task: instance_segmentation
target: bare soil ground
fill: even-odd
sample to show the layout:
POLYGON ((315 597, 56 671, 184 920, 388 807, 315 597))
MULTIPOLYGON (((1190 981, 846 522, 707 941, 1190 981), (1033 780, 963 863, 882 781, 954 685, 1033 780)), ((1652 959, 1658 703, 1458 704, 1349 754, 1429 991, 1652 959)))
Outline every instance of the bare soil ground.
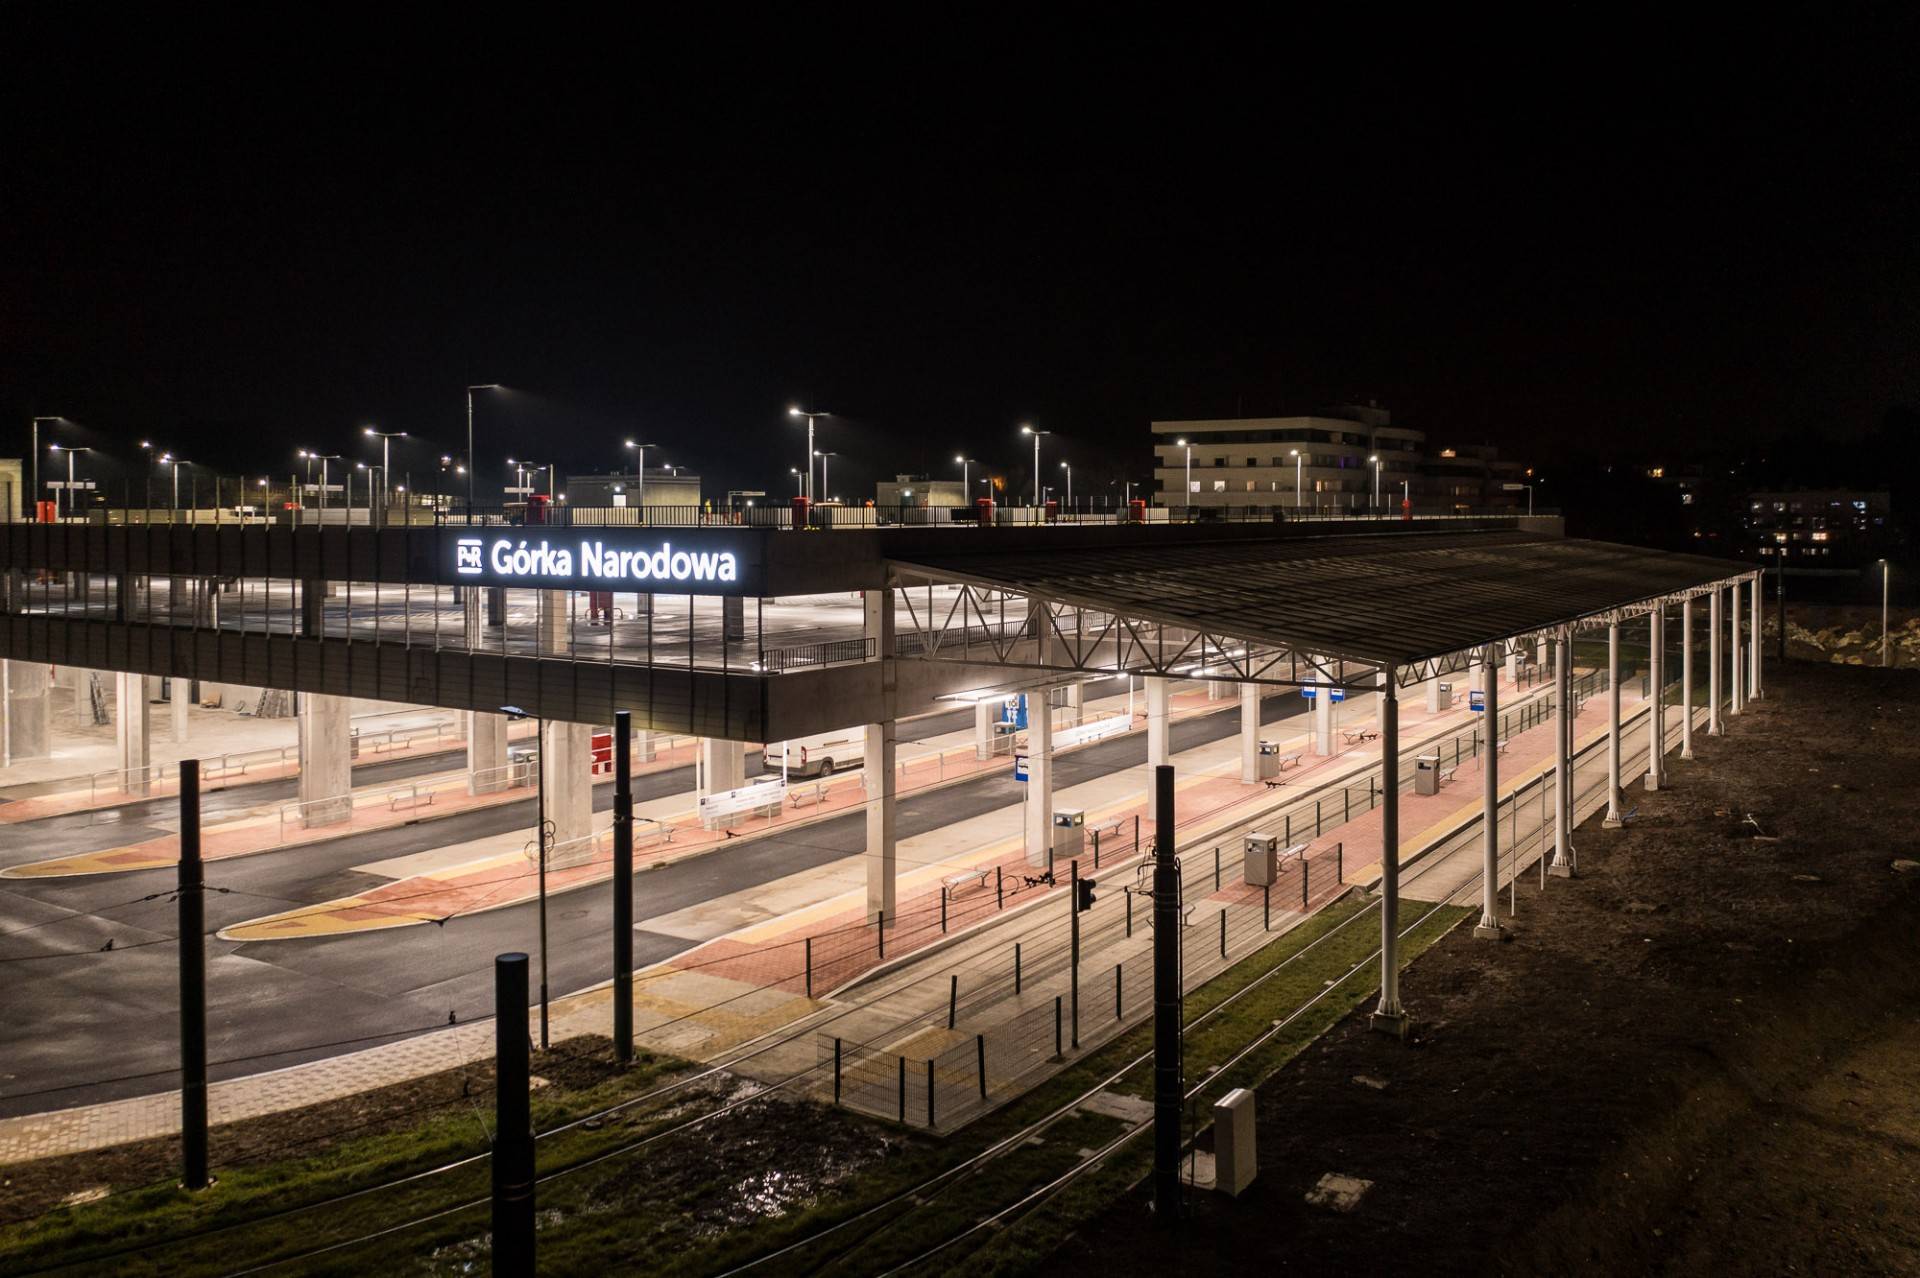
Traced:
POLYGON ((1200 1194, 1176 1231, 1157 1230, 1139 1189, 1069 1237, 1044 1266, 1051 1274, 1136 1271, 1345 1273, 1920 1274, 1920 872, 1894 863, 1920 859, 1920 678, 1907 671, 1769 662, 1767 695, 1719 741, 1696 737, 1694 762, 1671 761, 1668 788, 1629 796, 1639 815, 1624 831, 1579 831, 1580 878, 1521 888, 1509 944, 1456 931, 1409 969, 1403 990, 1417 1030, 1406 1045, 1372 1034, 1352 1016, 1259 1089, 1259 1179, 1239 1200, 1200 1194), (1326 1172, 1373 1181, 1358 1208, 1344 1215, 1304 1201, 1326 1172))

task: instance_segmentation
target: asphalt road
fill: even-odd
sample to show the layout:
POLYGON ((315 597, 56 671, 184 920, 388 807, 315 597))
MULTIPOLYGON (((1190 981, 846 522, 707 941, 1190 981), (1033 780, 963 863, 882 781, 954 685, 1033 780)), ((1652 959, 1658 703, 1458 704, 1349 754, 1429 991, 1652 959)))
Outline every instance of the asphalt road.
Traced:
MULTIPOLYGON (((177 967, 170 870, 64 880, 6 881, 0 889, 0 979, 7 991, 0 1023, 0 1116, 168 1089, 177 1081, 177 967), (25 958, 51 950, 78 952, 64 957, 25 958), (111 938, 114 952, 93 955, 111 938)), ((509 948, 538 953, 538 908, 528 903, 429 925, 311 940, 236 944, 208 936, 210 1058, 216 1079, 271 1069, 491 1014, 493 956, 509 948)), ((214 863, 208 869, 207 930, 376 886, 386 880, 351 870, 355 865, 532 825, 532 799, 426 823, 214 863)), ((636 878, 634 957, 639 966, 665 959, 701 943, 648 930, 647 920, 862 852, 865 817, 856 812, 642 873, 636 878)), ((603 981, 609 975, 611 902, 604 886, 554 896, 549 903, 549 983, 554 996, 603 981)), ((896 830, 903 839, 1020 802, 1022 788, 1005 772, 901 798, 896 830)), ((1095 743, 1056 760, 1056 784, 1062 788, 1145 763, 1144 733, 1095 743)), ((1237 702, 1224 702, 1220 710, 1173 723, 1171 747, 1177 753, 1229 735, 1238 730, 1237 702)), ((636 777, 636 800, 691 789, 690 767, 636 777)), ((919 720, 915 734, 930 736, 969 724, 971 710, 919 720)), ((1300 713, 1303 699, 1278 695, 1264 702, 1266 722, 1300 713)), ((611 806, 611 789, 599 788, 595 807, 611 806)), ((2 851, 21 831, 0 831, 2 851)))

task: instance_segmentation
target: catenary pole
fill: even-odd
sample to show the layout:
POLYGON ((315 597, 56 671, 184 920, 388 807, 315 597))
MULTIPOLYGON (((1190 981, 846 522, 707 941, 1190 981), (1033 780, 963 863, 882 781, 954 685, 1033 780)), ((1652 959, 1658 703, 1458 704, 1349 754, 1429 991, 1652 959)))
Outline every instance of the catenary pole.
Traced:
POLYGON ((178 868, 178 936, 180 991, 182 1153, 184 1187, 203 1190, 210 1183, 208 1165, 208 1121, 204 923, 204 885, 201 841, 199 760, 189 759, 180 763, 180 852, 178 868))
POLYGON ((613 964, 613 1031, 616 1059, 624 1065, 633 1057, 632 992, 633 868, 632 784, 630 770, 631 712, 622 709, 614 714, 614 753, 615 787, 613 817, 613 964))
POLYGON ((1178 1221, 1180 1188, 1179 1167, 1183 1136, 1181 1119, 1183 1068, 1181 1051, 1182 1003, 1180 984, 1180 890, 1179 863, 1175 854, 1174 767, 1162 764, 1154 769, 1156 819, 1153 881, 1154 937, 1154 1140, 1153 1195, 1156 1221, 1164 1228, 1172 1228, 1178 1221))

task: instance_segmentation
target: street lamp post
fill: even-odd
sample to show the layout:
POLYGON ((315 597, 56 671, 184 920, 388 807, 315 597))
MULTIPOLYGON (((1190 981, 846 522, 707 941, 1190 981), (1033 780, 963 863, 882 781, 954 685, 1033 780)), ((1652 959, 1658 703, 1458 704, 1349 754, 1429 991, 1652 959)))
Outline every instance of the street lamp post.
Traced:
POLYGON ((1066 505, 1069 512, 1073 509, 1072 488, 1072 468, 1068 461, 1062 459, 1060 466, 1066 473, 1066 505))
POLYGON ((789 469, 796 485, 796 497, 804 496, 805 488, 805 479, 798 467, 790 467, 789 469))
POLYGON ((1037 430, 1029 424, 1022 424, 1020 430, 1022 434, 1033 436, 1033 478, 1035 502, 1036 507, 1044 505, 1040 475, 1040 438, 1053 432, 1037 430))
POLYGON ((808 465, 806 469, 804 496, 811 502, 814 498, 814 492, 812 487, 814 446, 815 419, 831 415, 825 412, 804 410, 795 405, 788 409, 790 417, 805 417, 807 424, 807 449, 808 465))
POLYGON ((471 519, 474 500, 473 476, 476 469, 474 447, 474 392, 478 390, 497 390, 503 388, 498 384, 482 384, 466 387, 467 407, 467 453, 466 457, 467 473, 468 518, 471 519))
POLYGON ((380 486, 381 523, 384 524, 390 503, 390 443, 392 438, 404 438, 408 433, 404 431, 388 432, 379 431, 372 424, 363 428, 363 432, 366 436, 381 439, 382 455, 380 486))
MULTIPOLYGON (((644 493, 645 452, 648 448, 659 446, 649 443, 637 443, 632 440, 625 440, 625 446, 636 451, 636 493, 635 504, 645 510, 644 493)), ((644 520, 643 514, 639 517, 644 520)))
POLYGON ((962 465, 963 471, 962 487, 963 491, 963 502, 967 500, 970 490, 970 466, 976 459, 967 458, 963 455, 956 454, 955 462, 962 465))
POLYGON ((1372 504, 1375 511, 1378 511, 1380 503, 1380 484, 1382 463, 1378 455, 1374 454, 1369 456, 1368 460, 1374 470, 1372 504))
MULTIPOLYGON (((94 451, 89 447, 63 447, 57 443, 50 445, 50 451, 56 453, 66 453, 68 474, 65 489, 67 498, 66 503, 67 517, 71 518, 74 512, 73 494, 76 488, 75 461, 75 454, 94 451)), ((56 495, 56 521, 60 516, 60 503, 56 495)))
POLYGON ((537 753, 536 757, 538 869, 540 974, 540 1034, 541 1048, 544 1052, 549 1046, 548 920, 546 883, 549 837, 548 824, 545 815, 545 797, 544 718, 529 714, 517 706, 503 705, 499 711, 511 721, 532 718, 536 724, 537 753))
POLYGON ((39 429, 42 422, 52 424, 66 421, 62 416, 36 416, 31 419, 32 436, 31 443, 31 453, 30 502, 37 512, 40 488, 39 473, 39 450, 38 445, 39 429))
POLYGON ((1295 460, 1296 470, 1296 483, 1295 506, 1296 514, 1302 504, 1302 476, 1303 458, 1299 449, 1291 449, 1288 454, 1295 460))
POLYGON ((1191 456, 1191 446, 1188 440, 1184 438, 1178 438, 1175 444, 1184 448, 1185 460, 1185 468, 1183 484, 1183 499, 1181 505, 1192 505, 1191 456))
POLYGON ((821 485, 822 494, 820 500, 828 502, 832 500, 829 480, 828 461, 830 457, 838 455, 837 452, 820 452, 816 454, 820 459, 821 485))

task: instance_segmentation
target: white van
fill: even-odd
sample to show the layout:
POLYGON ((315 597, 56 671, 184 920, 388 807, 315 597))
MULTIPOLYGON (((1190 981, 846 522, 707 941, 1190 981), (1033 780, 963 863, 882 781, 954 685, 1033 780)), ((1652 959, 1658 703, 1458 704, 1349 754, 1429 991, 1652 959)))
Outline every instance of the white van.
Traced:
POLYGON ((813 736, 781 743, 767 750, 765 764, 767 771, 781 771, 783 760, 788 778, 826 776, 862 767, 864 763, 865 729, 853 729, 813 736))

